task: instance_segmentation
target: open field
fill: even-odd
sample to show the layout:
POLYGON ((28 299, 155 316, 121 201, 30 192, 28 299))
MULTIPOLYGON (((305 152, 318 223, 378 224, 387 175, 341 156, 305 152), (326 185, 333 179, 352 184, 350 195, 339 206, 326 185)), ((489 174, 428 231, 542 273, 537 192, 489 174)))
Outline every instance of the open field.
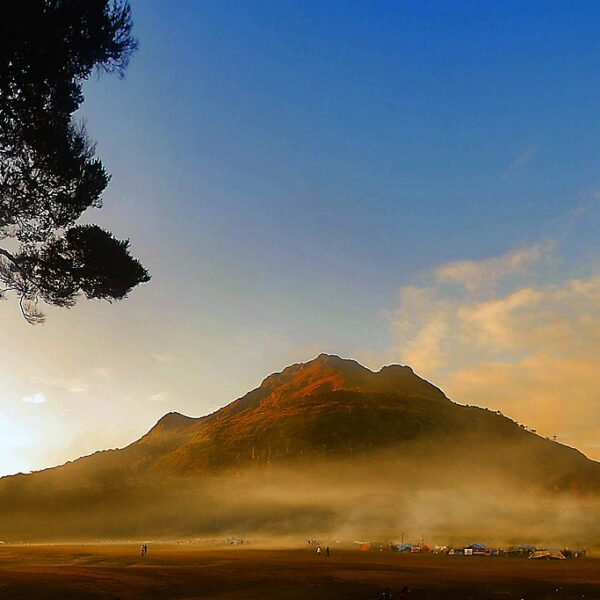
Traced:
POLYGON ((309 550, 276 550, 239 548, 209 549, 161 544, 152 544, 146 557, 140 557, 138 545, 114 545, 0 546, 0 598, 53 599, 152 599, 156 598, 265 600, 277 598, 323 600, 376 598, 385 585, 397 592, 404 584, 410 587, 412 599, 464 600, 469 599, 600 599, 600 559, 589 558, 577 560, 541 562, 517 558, 457 557, 335 550, 329 559, 324 556, 319 558, 309 550))

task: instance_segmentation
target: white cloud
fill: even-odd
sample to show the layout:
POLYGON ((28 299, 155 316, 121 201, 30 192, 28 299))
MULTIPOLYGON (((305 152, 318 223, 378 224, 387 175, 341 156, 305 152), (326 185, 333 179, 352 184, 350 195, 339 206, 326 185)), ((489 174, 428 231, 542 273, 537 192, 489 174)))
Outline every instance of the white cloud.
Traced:
POLYGON ((52 387, 58 390, 65 391, 74 394, 79 394, 88 391, 89 387, 88 384, 78 379, 53 378, 51 379, 39 379, 43 385, 52 387))
POLYGON ((66 389, 71 393, 75 394, 82 393, 88 391, 88 387, 87 384, 81 382, 76 380, 72 380, 74 381, 70 381, 66 389))
POLYGON ((179 362, 180 358, 173 354, 169 353, 152 353, 151 355, 154 360, 160 363, 165 364, 173 364, 179 362))
POLYGON ((25 403, 38 404, 42 404, 46 402, 47 400, 44 394, 40 392, 24 397, 20 400, 25 403))
POLYGON ((535 263, 552 252, 553 244, 547 242, 511 251, 501 256, 477 261, 473 260, 466 260, 451 262, 441 266, 435 270, 434 274, 437 281, 461 284, 471 292, 487 285, 494 284, 507 277, 522 274, 535 263))
POLYGON ((153 394, 150 398, 151 402, 156 402, 163 403, 168 401, 169 400, 168 395, 164 392, 160 392, 153 394))

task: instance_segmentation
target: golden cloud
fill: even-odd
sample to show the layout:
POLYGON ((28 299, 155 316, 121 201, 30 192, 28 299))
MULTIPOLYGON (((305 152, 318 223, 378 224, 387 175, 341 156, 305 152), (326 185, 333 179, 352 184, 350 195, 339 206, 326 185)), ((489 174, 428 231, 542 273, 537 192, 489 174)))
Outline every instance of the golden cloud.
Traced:
POLYGON ((442 385, 450 396, 460 402, 498 409, 547 436, 556 435, 561 441, 580 448, 589 455, 600 459, 600 415, 597 409, 600 402, 600 273, 591 273, 581 278, 562 278, 555 273, 553 280, 540 284, 539 265, 548 248, 537 245, 487 260, 454 262, 437 268, 429 285, 403 287, 400 292, 400 301, 391 318, 396 340, 394 359, 410 365, 425 377, 442 385))

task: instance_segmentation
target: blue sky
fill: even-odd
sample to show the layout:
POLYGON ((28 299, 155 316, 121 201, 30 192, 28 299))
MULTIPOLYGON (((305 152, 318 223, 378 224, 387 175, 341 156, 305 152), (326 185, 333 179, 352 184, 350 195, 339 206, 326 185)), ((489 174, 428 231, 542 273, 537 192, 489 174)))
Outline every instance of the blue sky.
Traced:
POLYGON ((403 278, 439 262, 459 257, 485 257, 556 232, 585 191, 596 186, 599 159, 597 106, 600 94, 595 12, 581 5, 575 12, 567 3, 492 3, 180 2, 176 12, 169 3, 147 1, 132 4, 141 45, 124 82, 104 77, 90 86, 84 112, 104 158, 115 175, 110 197, 121 195, 129 213, 143 212, 165 232, 190 241, 192 253, 233 261, 239 270, 269 274, 267 285, 303 292, 307 279, 328 286, 332 279, 368 287, 381 303, 403 278))
MULTIPOLYGON (((246 392, 270 372, 325 351, 356 357, 376 369, 386 362, 417 362, 420 372, 475 403, 502 406, 502 398, 481 397, 482 387, 468 388, 464 370, 482 369, 465 350, 463 363, 444 364, 413 349, 444 310, 448 321, 466 313, 464 306, 505 299, 524 288, 542 287, 551 312, 570 314, 576 304, 587 319, 594 309, 566 292, 573 306, 560 305, 550 289, 572 290, 570 278, 595 278, 598 253, 600 170, 600 46, 597 41, 600 7, 590 3, 546 2, 260 2, 136 0, 131 3, 140 47, 123 80, 105 76, 89 81, 81 114, 113 179, 105 197, 105 208, 88 216, 126 238, 153 274, 152 282, 135 291, 128 301, 114 305, 82 303, 70 311, 51 311, 46 325, 34 329, 20 322, 8 302, 2 306, 6 348, 22 347, 29 364, 4 365, 0 417, 27 431, 27 447, 6 446, 13 457, 4 470, 38 467, 102 447, 126 444, 169 409, 200 415, 246 392), (449 286, 442 267, 470 260, 468 274, 484 268, 499 274, 493 288, 477 291, 459 268, 458 290, 449 286), (412 314, 410 286, 436 291, 425 304, 432 314, 412 314), (422 325, 420 332, 399 327, 398 309, 422 325), (55 451, 43 450, 49 438, 55 451)), ((510 344, 493 361, 522 366, 525 350, 510 344)), ((453 331, 456 339, 437 339, 437 351, 459 344, 466 334, 446 324, 437 335, 453 331)), ((590 448, 597 431, 574 433, 575 426, 564 437, 590 448)), ((540 340, 558 356, 576 350, 540 340)), ((595 345, 595 337, 576 357, 583 360, 595 345)), ((522 418, 539 418, 539 412, 523 412, 522 418)), ((520 409, 518 397, 507 408, 520 409)))

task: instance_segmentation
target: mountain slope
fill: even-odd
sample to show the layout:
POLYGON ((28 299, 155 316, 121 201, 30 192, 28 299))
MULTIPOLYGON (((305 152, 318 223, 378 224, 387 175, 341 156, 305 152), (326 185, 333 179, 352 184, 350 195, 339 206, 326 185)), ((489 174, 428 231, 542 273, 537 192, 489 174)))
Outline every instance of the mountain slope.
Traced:
MULTIPOLYGON (((356 362, 322 354, 310 362, 297 364, 266 378, 259 387, 207 417, 191 418, 175 413, 166 414, 144 437, 123 449, 97 453, 62 466, 31 474, 0 479, 0 539, 22 534, 32 537, 39 523, 54 522, 45 532, 49 535, 123 535, 150 530, 166 535, 211 529, 225 514, 217 499, 225 493, 230 497, 245 488, 246 496, 238 498, 234 514, 246 514, 244 525, 252 521, 255 490, 274 485, 279 491, 269 499, 283 520, 293 514, 296 524, 321 513, 312 506, 307 515, 296 506, 300 497, 281 502, 289 489, 308 489, 318 480, 327 488, 333 480, 339 486, 349 485, 349 494, 387 490, 397 478, 409 478, 415 489, 448 488, 486 484, 535 493, 586 493, 593 496, 600 490, 600 465, 574 450, 525 431, 508 418, 480 408, 461 406, 449 400, 439 389, 416 375, 409 367, 393 365, 374 373, 356 362)), ((273 507, 270 516, 261 515, 257 529, 278 514, 273 507)))

